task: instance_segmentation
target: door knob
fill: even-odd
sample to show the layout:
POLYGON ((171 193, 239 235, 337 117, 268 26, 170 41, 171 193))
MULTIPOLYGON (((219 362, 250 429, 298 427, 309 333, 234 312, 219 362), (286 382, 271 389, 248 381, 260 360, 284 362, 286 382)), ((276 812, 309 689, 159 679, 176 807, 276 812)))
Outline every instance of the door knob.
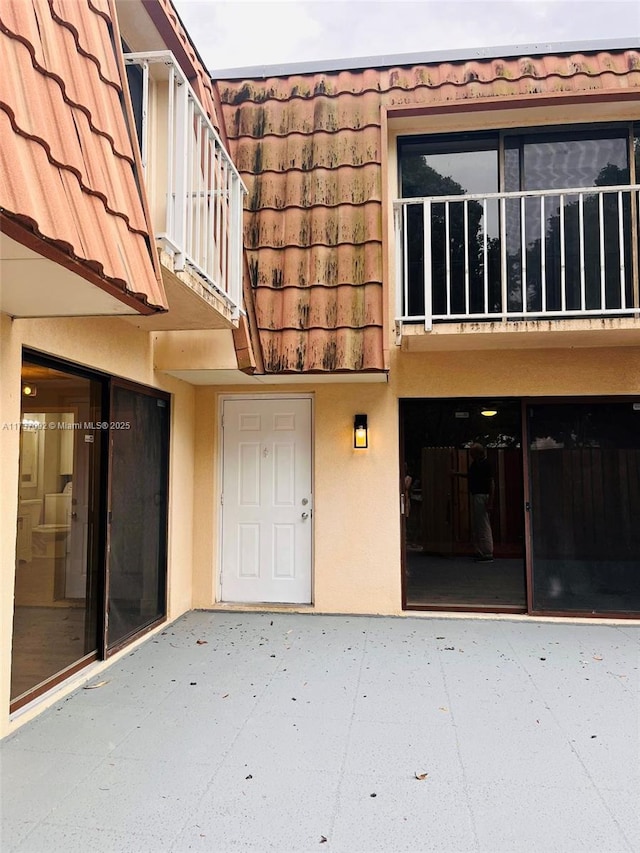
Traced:
POLYGON ((303 512, 301 515, 302 519, 306 519, 309 517, 309 513, 307 512, 303 512))

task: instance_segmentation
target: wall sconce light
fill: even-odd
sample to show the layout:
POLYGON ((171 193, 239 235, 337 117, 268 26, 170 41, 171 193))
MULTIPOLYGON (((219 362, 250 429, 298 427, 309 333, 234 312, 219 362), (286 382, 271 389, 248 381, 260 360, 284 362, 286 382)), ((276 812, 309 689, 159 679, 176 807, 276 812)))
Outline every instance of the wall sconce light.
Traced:
POLYGON ((26 397, 33 397, 37 396, 37 386, 31 383, 24 383, 22 386, 22 394, 26 397))
POLYGON ((356 414, 354 418, 354 449, 363 449, 368 447, 368 437, 367 414, 356 414))

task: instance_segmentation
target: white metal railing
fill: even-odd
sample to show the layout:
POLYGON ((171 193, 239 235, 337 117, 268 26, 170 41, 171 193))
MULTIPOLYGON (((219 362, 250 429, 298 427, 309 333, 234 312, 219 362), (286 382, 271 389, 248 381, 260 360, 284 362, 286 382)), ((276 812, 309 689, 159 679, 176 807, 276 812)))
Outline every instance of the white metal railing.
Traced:
POLYGON ((234 320, 239 316, 242 303, 242 219, 243 197, 247 190, 219 136, 172 53, 168 51, 125 54, 125 63, 138 66, 142 72, 141 119, 141 152, 146 181, 151 194, 164 195, 164 225, 155 236, 173 257, 174 271, 189 270, 230 305, 234 320), (154 181, 156 185, 149 188, 149 181, 154 181))
POLYGON ((640 185, 624 185, 554 190, 424 197, 394 201, 396 244, 396 320, 400 323, 423 323, 428 331, 436 321, 469 321, 629 315, 640 315, 638 239, 640 185))

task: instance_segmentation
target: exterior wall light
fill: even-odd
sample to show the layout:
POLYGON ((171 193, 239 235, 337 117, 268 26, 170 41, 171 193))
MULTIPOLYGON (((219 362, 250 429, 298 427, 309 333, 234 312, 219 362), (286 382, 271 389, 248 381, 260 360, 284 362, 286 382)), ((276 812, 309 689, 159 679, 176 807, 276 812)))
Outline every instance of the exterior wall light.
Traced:
POLYGON ((354 418, 354 449, 363 449, 368 448, 368 437, 367 414, 356 414, 354 418))
POLYGON ((31 383, 24 383, 22 386, 22 392, 25 397, 33 397, 37 396, 37 386, 31 383))

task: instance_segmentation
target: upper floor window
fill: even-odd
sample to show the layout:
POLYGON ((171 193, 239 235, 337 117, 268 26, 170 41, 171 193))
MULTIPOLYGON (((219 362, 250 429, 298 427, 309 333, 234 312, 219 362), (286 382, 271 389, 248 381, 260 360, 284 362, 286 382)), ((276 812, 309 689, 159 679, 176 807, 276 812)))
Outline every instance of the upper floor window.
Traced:
POLYGON ((421 199, 398 204, 403 271, 398 315, 405 320, 490 319, 592 314, 629 313, 638 305, 638 194, 634 189, 640 156, 638 128, 626 123, 606 127, 584 126, 555 130, 539 128, 505 132, 402 138, 399 143, 400 187, 402 199, 421 199))

